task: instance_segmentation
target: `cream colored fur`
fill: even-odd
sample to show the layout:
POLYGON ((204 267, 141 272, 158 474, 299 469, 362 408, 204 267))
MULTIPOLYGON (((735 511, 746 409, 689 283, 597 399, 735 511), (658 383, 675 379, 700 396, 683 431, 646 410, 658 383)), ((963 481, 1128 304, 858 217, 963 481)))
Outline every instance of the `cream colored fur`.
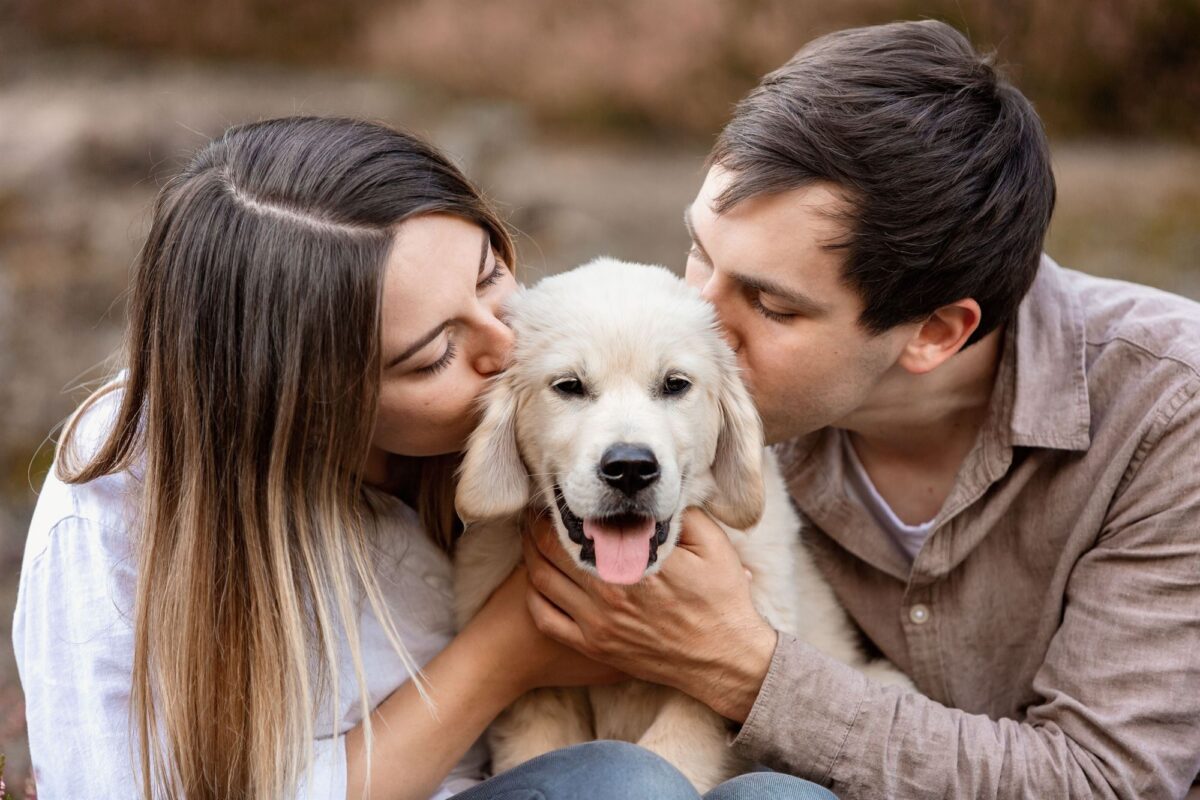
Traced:
MULTIPOLYGON (((859 648, 856 631, 801 544, 801 526, 772 455, 761 447, 761 423, 737 375, 735 359, 720 337, 711 307, 674 275, 661 268, 602 259, 543 281, 514 300, 510 319, 518 337, 512 365, 489 390, 483 420, 469 442, 457 495, 458 510, 469 527, 457 547, 455 570, 456 609, 460 626, 470 619, 521 558, 519 516, 528 504, 555 510, 554 485, 560 485, 569 508, 581 517, 603 515, 609 499, 596 471, 600 455, 610 444, 633 441, 650 446, 658 459, 662 477, 647 491, 647 502, 657 519, 670 518, 669 534, 648 574, 668 559, 678 537, 680 511, 701 505, 722 522, 751 578, 754 605, 776 629, 793 633, 832 657, 859 668, 876 680, 912 686, 906 677, 887 662, 868 662, 859 648), (672 374, 682 375, 693 385, 681 398, 665 398, 655 390, 672 374), (583 379, 588 397, 565 397, 552 386, 566 375, 583 379)), ((595 739, 620 739, 645 746, 677 766, 702 793, 748 767, 730 753, 724 721, 706 706, 675 690, 639 681, 587 689, 542 689, 525 694, 496 720, 488 732, 496 774, 550 750, 595 739)), ((561 543, 583 568, 595 574, 593 565, 580 562, 580 545, 570 539, 557 511, 551 511, 561 543)))

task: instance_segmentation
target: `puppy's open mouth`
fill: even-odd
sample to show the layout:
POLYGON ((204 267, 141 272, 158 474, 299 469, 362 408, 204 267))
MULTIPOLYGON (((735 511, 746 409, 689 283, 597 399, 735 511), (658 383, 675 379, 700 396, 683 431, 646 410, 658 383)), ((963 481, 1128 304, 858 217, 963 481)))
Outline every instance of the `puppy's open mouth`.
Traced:
POLYGON ((649 515, 629 512, 587 519, 578 516, 570 509, 557 483, 554 487, 555 499, 559 514, 571 540, 581 545, 580 558, 583 562, 594 564, 601 578, 607 582, 618 584, 631 584, 639 581, 647 568, 657 560, 657 548, 667 540, 670 519, 658 521, 649 515))

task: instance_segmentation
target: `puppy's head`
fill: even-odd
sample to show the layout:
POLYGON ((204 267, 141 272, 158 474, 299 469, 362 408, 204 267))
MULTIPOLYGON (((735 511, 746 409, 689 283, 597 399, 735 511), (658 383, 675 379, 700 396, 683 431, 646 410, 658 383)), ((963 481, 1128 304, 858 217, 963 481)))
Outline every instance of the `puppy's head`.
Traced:
POLYGON ((532 501, 551 509, 562 544, 584 567, 612 583, 633 583, 657 569, 677 542, 680 514, 687 506, 705 504, 717 518, 734 528, 747 528, 758 520, 763 506, 762 435, 760 420, 737 374, 735 358, 718 333, 713 309, 680 279, 662 268, 603 259, 546 280, 517 298, 510 317, 517 336, 512 366, 490 388, 482 421, 468 443, 457 493, 458 514, 467 522, 515 514, 532 501))

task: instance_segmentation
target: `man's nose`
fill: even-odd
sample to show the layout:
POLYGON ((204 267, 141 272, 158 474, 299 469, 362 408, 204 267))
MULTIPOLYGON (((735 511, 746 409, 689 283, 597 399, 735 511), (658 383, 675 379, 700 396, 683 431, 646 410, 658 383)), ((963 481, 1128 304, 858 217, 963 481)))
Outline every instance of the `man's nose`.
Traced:
POLYGON ((510 359, 514 342, 514 331, 500 317, 492 316, 483 325, 480 336, 481 346, 475 361, 475 370, 483 375, 488 376, 504 371, 510 359))

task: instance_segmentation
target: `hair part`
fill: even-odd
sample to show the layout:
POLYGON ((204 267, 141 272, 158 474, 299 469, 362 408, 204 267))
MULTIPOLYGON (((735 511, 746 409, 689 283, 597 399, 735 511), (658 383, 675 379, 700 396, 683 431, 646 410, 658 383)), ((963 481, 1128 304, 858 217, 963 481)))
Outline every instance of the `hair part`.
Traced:
POLYGON ((967 346, 1009 321, 1035 278, 1056 196, 1049 151, 1042 124, 1028 100, 995 69, 991 57, 978 54, 963 35, 943 22, 921 21, 852 29, 823 36, 809 43, 740 102, 707 160, 733 174, 714 207, 719 214, 752 197, 829 181, 845 201, 838 214, 846 236, 824 245, 844 253, 842 279, 863 298, 860 323, 873 334, 928 317, 938 308, 969 297, 980 303, 982 318, 967 346))
MULTIPOLYGON (((422 213, 449 212, 482 225, 505 262, 512 263, 513 245, 502 223, 457 169, 430 145, 384 126, 355 120, 294 117, 234 127, 199 152, 157 197, 150 233, 136 264, 124 353, 126 376, 90 396, 68 425, 58 452, 59 475, 78 484, 139 465, 142 471, 136 546, 138 567, 131 719, 137 730, 143 797, 248 798, 291 796, 311 756, 317 701, 332 692, 332 708, 338 708, 337 636, 344 630, 353 657, 369 759, 372 722, 357 638, 359 601, 367 600, 411 676, 423 691, 418 670, 390 620, 375 574, 375 509, 361 482, 378 412, 381 375, 380 331, 383 273, 397 224, 422 213), (80 464, 71 447, 78 419, 101 397, 119 387, 123 392, 112 429, 95 453, 80 464)), ((432 537, 449 550, 452 521, 441 512, 454 493, 444 459, 434 459, 419 503, 432 537)))

